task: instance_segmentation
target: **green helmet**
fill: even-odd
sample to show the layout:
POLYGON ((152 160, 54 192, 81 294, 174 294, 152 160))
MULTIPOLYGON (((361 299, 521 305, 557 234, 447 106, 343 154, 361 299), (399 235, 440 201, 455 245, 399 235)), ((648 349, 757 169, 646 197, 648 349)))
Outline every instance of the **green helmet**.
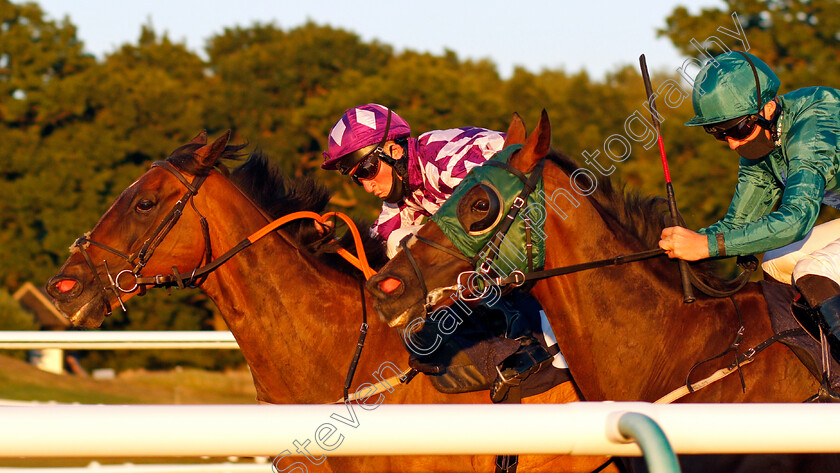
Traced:
POLYGON ((716 124, 747 115, 757 114, 762 107, 776 96, 780 85, 780 80, 768 65, 753 55, 737 51, 730 51, 716 57, 705 65, 698 74, 694 84, 692 97, 693 105, 696 116, 687 122, 686 126, 694 126, 716 124))

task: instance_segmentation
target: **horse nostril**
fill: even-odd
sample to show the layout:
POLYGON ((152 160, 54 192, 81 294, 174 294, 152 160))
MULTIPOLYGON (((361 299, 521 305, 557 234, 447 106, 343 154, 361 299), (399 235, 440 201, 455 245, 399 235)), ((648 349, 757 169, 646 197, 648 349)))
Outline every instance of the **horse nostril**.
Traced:
POLYGON ((401 283, 400 281, 394 278, 386 278, 379 282, 378 281, 379 288, 386 294, 390 294, 400 287, 401 283))
POLYGON ((76 286, 77 282, 73 280, 69 279, 64 279, 55 283, 55 287, 59 293, 68 293, 76 286))

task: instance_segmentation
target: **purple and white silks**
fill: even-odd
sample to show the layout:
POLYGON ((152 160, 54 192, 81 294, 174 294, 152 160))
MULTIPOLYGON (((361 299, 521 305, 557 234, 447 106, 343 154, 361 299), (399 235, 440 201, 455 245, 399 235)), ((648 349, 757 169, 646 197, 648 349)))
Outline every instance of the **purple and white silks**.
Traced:
POLYGON ((465 127, 453 129, 429 131, 416 139, 408 138, 408 180, 405 199, 399 204, 384 203, 380 215, 371 228, 372 233, 380 236, 387 244, 387 253, 389 258, 394 256, 398 250, 398 244, 407 234, 415 233, 424 222, 425 218, 434 214, 448 198, 472 168, 484 163, 503 147, 505 137, 504 133, 473 127, 465 127))

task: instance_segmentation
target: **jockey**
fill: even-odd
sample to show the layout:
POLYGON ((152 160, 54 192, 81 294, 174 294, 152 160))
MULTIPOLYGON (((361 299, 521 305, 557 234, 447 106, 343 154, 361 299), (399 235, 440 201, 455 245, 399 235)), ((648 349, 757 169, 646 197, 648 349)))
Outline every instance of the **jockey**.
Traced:
POLYGON ((718 56, 705 65, 698 74, 693 91, 693 104, 696 115, 685 125, 700 126, 718 140, 725 142, 741 156, 738 180, 733 199, 725 218, 698 232, 679 227, 663 229, 659 245, 670 257, 694 261, 712 256, 745 255, 766 252, 762 268, 765 273, 782 282, 794 284, 811 307, 819 311, 825 323, 824 327, 833 350, 840 354, 840 238, 840 218, 814 227, 821 203, 840 208, 840 184, 836 178, 840 166, 840 90, 826 87, 807 87, 777 97, 780 81, 767 64, 751 54, 733 51, 718 56))
MULTIPOLYGON (((399 242, 420 228, 426 218, 436 213, 471 169, 482 164, 503 148, 505 137, 504 133, 475 127, 465 127, 427 132, 416 138, 410 137, 410 125, 397 114, 384 106, 376 104, 366 104, 347 110, 330 131, 322 169, 336 170, 384 201, 379 217, 371 228, 371 232, 386 242, 388 258, 397 254, 399 242)), ((533 337, 533 333, 515 321, 519 311, 503 299, 503 307, 493 306, 503 311, 508 320, 507 336, 520 341, 520 349, 501 363, 499 369, 503 377, 518 382, 551 362, 553 358, 533 337)), ((433 325, 428 320, 424 327, 433 325)))

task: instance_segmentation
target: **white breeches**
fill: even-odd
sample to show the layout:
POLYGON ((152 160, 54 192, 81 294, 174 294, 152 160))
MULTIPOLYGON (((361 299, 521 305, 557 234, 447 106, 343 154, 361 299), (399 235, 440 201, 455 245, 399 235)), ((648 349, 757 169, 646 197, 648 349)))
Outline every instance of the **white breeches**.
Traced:
POLYGON ((809 274, 827 277, 840 285, 840 219, 837 219, 815 226, 803 239, 780 248, 766 252, 762 266, 763 271, 778 281, 790 284, 804 275, 809 274))

